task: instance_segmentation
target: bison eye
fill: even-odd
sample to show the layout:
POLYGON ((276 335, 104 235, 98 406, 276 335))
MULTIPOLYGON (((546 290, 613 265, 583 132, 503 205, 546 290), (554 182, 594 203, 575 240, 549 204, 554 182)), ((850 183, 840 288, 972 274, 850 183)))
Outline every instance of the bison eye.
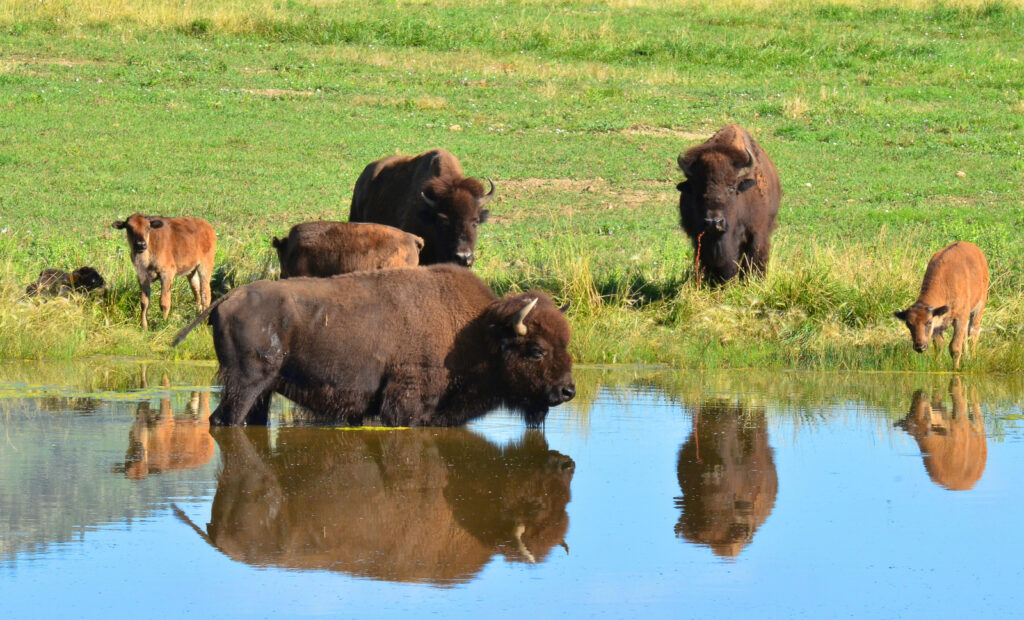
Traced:
POLYGON ((545 357, 546 351, 542 348, 536 345, 532 345, 528 347, 527 354, 528 358, 532 360, 539 360, 545 357))

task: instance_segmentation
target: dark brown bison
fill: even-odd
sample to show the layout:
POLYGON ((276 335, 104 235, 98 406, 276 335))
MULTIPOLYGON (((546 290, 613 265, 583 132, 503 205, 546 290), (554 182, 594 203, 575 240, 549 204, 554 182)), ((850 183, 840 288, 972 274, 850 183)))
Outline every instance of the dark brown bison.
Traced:
POLYGON ((277 251, 281 267, 281 278, 308 276, 313 277, 326 277, 357 271, 364 271, 417 265, 424 242, 420 237, 387 225, 363 223, 326 222, 308 222, 293 226, 285 239, 273 238, 272 245, 277 251))
POLYGON ((233 290, 177 335, 175 345, 209 313, 223 387, 221 401, 211 418, 211 424, 266 424, 272 394, 276 391, 310 410, 317 420, 361 424, 365 416, 378 416, 386 426, 460 425, 501 405, 521 411, 529 424, 542 422, 549 408, 569 400, 576 394, 567 347, 570 334, 567 319, 545 293, 531 292, 498 299, 482 280, 466 269, 452 264, 345 274, 327 279, 303 278, 256 282, 233 290))
POLYGON ((691 148, 679 156, 678 163, 687 180, 676 186, 680 193, 679 209, 681 225, 692 241, 699 271, 712 283, 721 284, 738 275, 742 278, 751 270, 760 275, 764 275, 769 255, 771 234, 775 228, 781 193, 778 176, 775 167, 761 146, 741 126, 733 124, 723 128, 702 144, 691 148))
POLYGON ((105 287, 105 281, 98 271, 91 267, 86 266, 75 270, 70 273, 59 269, 49 268, 42 271, 36 281, 26 288, 26 295, 65 296, 73 292, 87 292, 105 287))
POLYGON ((462 168, 455 156, 443 149, 435 149, 416 156, 392 156, 373 162, 365 168, 355 184, 350 214, 351 222, 374 222, 394 226, 423 238, 424 244, 419 261, 423 265, 445 262, 454 262, 467 267, 473 264, 478 225, 486 221, 489 212, 482 207, 494 196, 494 185, 490 182, 490 190, 485 194, 481 182, 463 176, 462 168))
POLYGON ((987 444, 983 417, 977 397, 969 406, 965 397, 962 383, 959 377, 953 377, 948 388, 952 399, 952 413, 942 402, 941 394, 930 400, 927 394, 920 390, 914 394, 908 415, 895 424, 913 436, 919 447, 926 471, 933 482, 949 490, 970 490, 982 476, 987 463, 987 444))
POLYGON ((540 431, 527 431, 521 440, 502 448, 466 429, 413 429, 370 431, 326 430, 300 426, 278 428, 272 445, 267 428, 218 428, 213 430, 223 463, 206 532, 194 525, 178 509, 175 513, 227 557, 261 567, 339 571, 367 578, 400 582, 423 582, 441 585, 470 581, 497 554, 513 562, 542 563, 556 545, 562 544, 569 524, 566 511, 574 469, 573 459, 549 449, 540 431))
POLYGON ((683 495, 676 502, 682 512, 675 530, 677 535, 695 543, 708 546, 718 556, 735 557, 750 543, 756 530, 763 524, 773 509, 778 489, 778 479, 771 448, 768 443, 766 417, 763 409, 738 407, 719 402, 707 402, 694 410, 692 434, 680 448, 678 459, 678 479, 683 495))
POLYGON ((204 220, 190 217, 168 218, 135 214, 123 221, 115 221, 112 228, 125 230, 141 292, 141 324, 143 329, 148 329, 148 314, 152 280, 161 280, 160 305, 165 321, 169 315, 171 304, 171 287, 174 276, 187 275, 200 313, 211 301, 210 282, 213 273, 216 235, 211 225, 204 220))
POLYGON ((978 247, 968 242, 953 243, 936 253, 929 261, 917 301, 906 310, 895 312, 894 316, 906 324, 911 333, 914 349, 923 353, 932 339, 941 347, 943 333, 948 326, 953 325, 953 333, 948 350, 954 362, 954 368, 959 368, 962 353, 969 335, 976 345, 981 330, 980 323, 986 302, 989 283, 989 274, 985 257, 978 247))

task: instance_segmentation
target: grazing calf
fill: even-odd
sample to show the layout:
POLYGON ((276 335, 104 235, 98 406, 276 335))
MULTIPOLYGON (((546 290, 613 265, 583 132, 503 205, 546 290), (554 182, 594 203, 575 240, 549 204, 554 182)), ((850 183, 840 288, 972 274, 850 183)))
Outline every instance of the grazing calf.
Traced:
POLYGON ((987 297, 989 276, 986 259, 978 247, 968 242, 959 241, 950 245, 935 254, 929 261, 917 301, 907 309, 893 313, 896 318, 905 322, 911 334, 914 348, 919 353, 925 351, 930 340, 934 339, 941 347, 943 331, 949 326, 953 325, 953 336, 948 347, 956 369, 958 368, 966 339, 971 335, 975 345, 980 334, 980 323, 987 297))
POLYGON ((112 228, 125 230, 130 248, 132 264, 135 268, 141 292, 141 327, 148 330, 147 314, 150 300, 151 284, 154 279, 161 280, 161 293, 160 304, 165 321, 169 314, 171 305, 171 286, 174 276, 187 275, 195 297, 198 311, 202 312, 211 302, 210 281, 213 272, 216 235, 211 225, 204 220, 188 217, 168 218, 135 214, 123 221, 115 221, 112 228))
POLYGON ((356 271, 365 271, 418 265, 420 252, 424 243, 422 238, 390 226, 368 223, 324 222, 306 222, 293 227, 285 239, 273 238, 272 245, 277 251, 281 267, 281 278, 306 276, 313 277, 328 277, 356 271))
POLYGON ((95 269, 86 266, 69 273, 59 269, 46 269, 42 271, 36 281, 26 288, 26 295, 65 296, 72 292, 87 292, 105 287, 105 282, 101 275, 95 269))
POLYGON ((355 184, 350 213, 350 222, 372 222, 394 226, 422 237, 425 243, 419 261, 422 266, 450 261, 469 268, 474 262, 478 225, 486 221, 489 211, 482 207, 493 198, 495 188, 491 181, 487 194, 479 181, 463 176, 462 167, 453 154, 443 149, 435 149, 416 156, 392 156, 373 162, 366 167, 355 184))

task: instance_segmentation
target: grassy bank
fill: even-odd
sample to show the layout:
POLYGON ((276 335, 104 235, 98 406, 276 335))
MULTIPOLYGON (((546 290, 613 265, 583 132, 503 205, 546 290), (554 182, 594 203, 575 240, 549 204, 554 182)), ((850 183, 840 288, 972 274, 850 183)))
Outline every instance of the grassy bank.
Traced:
POLYGON ((638 362, 712 368, 727 366, 901 369, 948 369, 948 355, 913 355, 905 329, 890 314, 914 300, 928 256, 954 239, 973 241, 985 251, 993 274, 982 345, 965 366, 972 370, 1024 370, 1024 239, 1024 57, 1020 44, 1024 15, 1021 3, 619 2, 365 2, 358 7, 324 0, 214 3, 13 2, 0 10, 0 358, 67 358, 96 354, 211 358, 213 346, 201 331, 172 351, 169 339, 194 315, 186 282, 177 282, 170 322, 151 316, 151 333, 137 328, 138 292, 123 236, 109 224, 133 212, 205 217, 218 229, 218 281, 224 289, 273 274, 270 237, 305 219, 346 219, 353 182, 366 163, 387 154, 444 146, 459 156, 468 175, 493 177, 498 187, 491 220, 481 228, 476 271, 499 292, 539 287, 572 302, 573 354, 583 362, 638 362), (740 122, 758 138, 779 168, 784 194, 767 279, 711 291, 694 285, 690 244, 677 227, 675 156, 728 122, 740 122), (73 268, 88 264, 102 271, 111 290, 94 298, 40 302, 23 298, 24 287, 45 267, 73 268))

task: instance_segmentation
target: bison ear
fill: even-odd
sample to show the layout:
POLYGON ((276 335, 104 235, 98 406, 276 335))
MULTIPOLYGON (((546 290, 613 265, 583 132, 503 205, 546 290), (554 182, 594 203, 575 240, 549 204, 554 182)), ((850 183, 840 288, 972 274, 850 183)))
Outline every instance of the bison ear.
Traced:
POLYGON ((482 224, 487 221, 489 214, 489 210, 484 209, 479 212, 479 216, 478 223, 482 224))
POLYGON ((901 310, 893 313, 893 316, 897 319, 902 321, 906 321, 908 314, 908 310, 901 310))
POLYGON ((120 221, 116 221, 112 223, 112 228, 117 229, 124 229, 126 226, 126 222, 120 221))
POLYGON ((737 189, 740 192, 744 192, 755 186, 757 183, 756 179, 748 178, 742 181, 738 184, 737 189))
POLYGON ((164 226, 164 221, 159 219, 152 219, 154 220, 150 220, 150 227, 153 228, 160 228, 164 226))
POLYGON ((423 250, 425 244, 424 239, 418 236, 414 236, 414 242, 418 250, 423 250))
POLYGON ((948 304, 932 310, 932 316, 942 316, 946 314, 949 310, 948 304))

